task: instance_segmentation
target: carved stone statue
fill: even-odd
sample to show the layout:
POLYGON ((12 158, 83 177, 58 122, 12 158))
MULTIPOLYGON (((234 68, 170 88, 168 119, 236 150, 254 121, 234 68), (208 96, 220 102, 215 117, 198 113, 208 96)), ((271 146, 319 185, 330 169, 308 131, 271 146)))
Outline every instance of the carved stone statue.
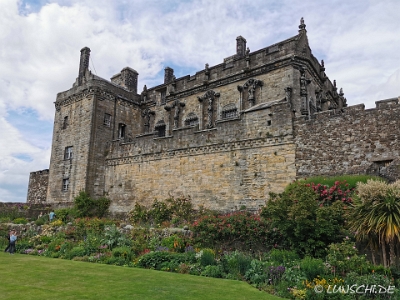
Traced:
POLYGON ((262 81, 255 79, 249 79, 243 86, 244 89, 248 89, 248 101, 250 102, 250 106, 256 105, 255 104, 256 101, 255 94, 257 86, 261 86, 260 87, 263 85, 262 81))
POLYGON ((179 127, 179 116, 181 111, 181 107, 184 107, 185 105, 185 103, 181 102, 177 99, 170 105, 164 106, 165 110, 169 111, 173 108, 175 108, 174 115, 174 127, 175 129, 179 127))
POLYGON ((220 96, 220 94, 215 92, 211 90, 209 90, 202 96, 197 99, 201 102, 203 102, 203 100, 207 100, 208 107, 207 108, 207 120, 208 118, 207 127, 209 129, 214 127, 213 122, 213 114, 214 108, 213 110, 213 105, 215 98, 220 96))
POLYGON ((155 112, 150 110, 149 108, 145 108, 142 112, 142 116, 144 119, 144 132, 147 133, 149 132, 150 120, 151 115, 155 115, 155 112))

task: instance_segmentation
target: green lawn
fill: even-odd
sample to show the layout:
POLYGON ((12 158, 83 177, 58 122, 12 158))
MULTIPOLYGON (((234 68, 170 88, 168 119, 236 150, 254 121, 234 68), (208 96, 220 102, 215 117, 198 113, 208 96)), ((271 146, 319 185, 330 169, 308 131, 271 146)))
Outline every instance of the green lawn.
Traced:
POLYGON ((244 282, 164 272, 135 268, 131 268, 73 261, 18 254, 12 255, 0 252, 0 299, 16 299, 20 300, 27 299, 114 299, 193 299, 238 299, 277 300, 282 299, 258 290, 244 282))

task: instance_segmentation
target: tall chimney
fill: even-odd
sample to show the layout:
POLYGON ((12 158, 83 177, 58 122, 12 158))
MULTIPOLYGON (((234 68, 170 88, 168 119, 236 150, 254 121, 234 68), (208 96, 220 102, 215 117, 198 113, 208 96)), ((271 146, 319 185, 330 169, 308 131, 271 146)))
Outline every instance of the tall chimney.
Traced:
POLYGON ((238 57, 243 57, 245 56, 246 46, 246 39, 241 36, 238 36, 236 39, 237 43, 236 44, 236 49, 237 53, 236 53, 238 57))
POLYGON ((168 67, 166 67, 164 71, 165 71, 164 76, 164 84, 165 84, 169 83, 173 81, 174 74, 174 70, 172 68, 168 67))
POLYGON ((123 86, 130 91, 135 93, 136 94, 137 94, 138 76, 139 75, 137 71, 128 67, 127 67, 122 70, 121 71, 121 85, 123 86))
POLYGON ((90 49, 87 47, 85 47, 81 49, 80 63, 79 67, 79 71, 78 80, 80 86, 82 83, 83 78, 84 78, 87 71, 89 67, 90 49))

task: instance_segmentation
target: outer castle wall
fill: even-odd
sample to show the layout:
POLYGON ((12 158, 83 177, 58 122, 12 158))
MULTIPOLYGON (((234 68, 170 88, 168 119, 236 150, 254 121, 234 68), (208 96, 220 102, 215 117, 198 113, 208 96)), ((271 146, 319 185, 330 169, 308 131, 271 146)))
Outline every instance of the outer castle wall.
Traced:
POLYGON ((300 117, 294 121, 294 132, 296 147, 296 172, 298 177, 306 177, 318 175, 357 174, 371 174, 380 175, 391 180, 399 178, 398 158, 400 153, 400 110, 399 99, 395 98, 376 102, 376 108, 370 109, 365 109, 363 104, 347 107, 341 110, 323 112, 315 114, 310 121, 300 117))

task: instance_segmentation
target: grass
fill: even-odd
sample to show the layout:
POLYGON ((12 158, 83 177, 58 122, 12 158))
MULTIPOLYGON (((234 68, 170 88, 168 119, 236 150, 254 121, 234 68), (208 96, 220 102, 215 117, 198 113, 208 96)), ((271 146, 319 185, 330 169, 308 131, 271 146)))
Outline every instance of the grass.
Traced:
POLYGON ((239 299, 276 300, 283 299, 258 290, 246 283, 239 281, 219 279, 134 268, 122 267, 58 259, 52 259, 43 257, 17 254, 12 255, 0 252, 0 299, 32 300, 37 299, 80 299, 155 299, 239 299))
POLYGON ((342 175, 340 176, 331 176, 333 177, 325 176, 316 176, 304 179, 300 179, 299 181, 301 182, 308 183, 312 183, 326 185, 330 187, 334 185, 335 181, 339 181, 341 182, 345 181, 349 184, 349 188, 356 188, 357 183, 360 182, 366 183, 368 179, 370 179, 384 181, 381 177, 368 175, 342 175))

